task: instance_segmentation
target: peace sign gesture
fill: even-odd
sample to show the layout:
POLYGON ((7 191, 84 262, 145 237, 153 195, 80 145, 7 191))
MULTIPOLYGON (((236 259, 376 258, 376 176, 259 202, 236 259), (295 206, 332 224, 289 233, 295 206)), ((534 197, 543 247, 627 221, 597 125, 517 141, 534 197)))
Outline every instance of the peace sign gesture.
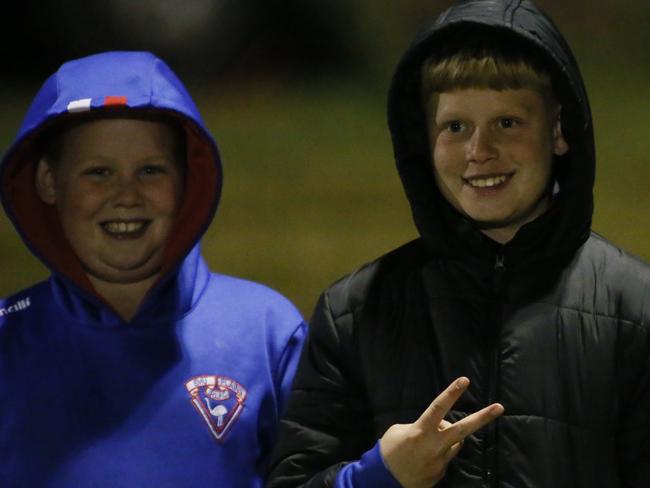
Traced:
POLYGON ((467 388, 470 380, 464 376, 454 381, 437 397, 413 424, 398 424, 391 426, 380 440, 380 450, 389 470, 404 488, 432 487, 443 478, 448 464, 459 451, 465 438, 502 414, 505 408, 500 404, 496 403, 486 407, 454 423, 445 421, 444 417, 467 388))

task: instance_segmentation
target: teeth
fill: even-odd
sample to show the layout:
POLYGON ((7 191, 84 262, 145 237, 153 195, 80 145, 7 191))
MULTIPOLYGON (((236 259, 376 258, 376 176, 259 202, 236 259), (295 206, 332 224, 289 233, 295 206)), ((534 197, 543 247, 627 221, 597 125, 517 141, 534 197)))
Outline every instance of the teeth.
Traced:
POLYGON ((143 226, 145 225, 144 222, 128 222, 119 221, 115 222, 108 222, 104 224, 104 228, 110 233, 119 234, 136 232, 142 229, 143 226))
POLYGON ((467 180, 469 184, 473 187, 481 187, 479 188, 488 187, 492 187, 501 184, 507 180, 507 176, 504 175, 502 176, 483 178, 479 178, 471 179, 467 180))

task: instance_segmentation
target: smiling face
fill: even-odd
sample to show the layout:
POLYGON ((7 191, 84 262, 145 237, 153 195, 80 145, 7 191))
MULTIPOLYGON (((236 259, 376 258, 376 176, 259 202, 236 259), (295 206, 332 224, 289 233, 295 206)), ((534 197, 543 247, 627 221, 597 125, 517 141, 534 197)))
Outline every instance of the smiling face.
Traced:
POLYGON ((46 203, 55 205, 65 235, 89 276, 109 283, 137 283, 155 276, 161 269, 164 251, 182 200, 183 186, 183 164, 177 133, 168 125, 159 121, 124 118, 107 118, 85 122, 64 132, 58 145, 57 160, 53 165, 44 158, 39 162, 37 173, 37 186, 41 199, 46 203))
POLYGON ((559 118, 559 106, 550 103, 537 91, 528 88, 498 90, 478 88, 469 88, 443 92, 430 98, 428 114, 429 135, 436 183, 443 196, 462 214, 475 222, 487 236, 501 243, 509 241, 521 226, 533 220, 547 210, 550 203, 549 189, 554 155, 561 155, 567 152, 568 146, 562 134, 559 118))

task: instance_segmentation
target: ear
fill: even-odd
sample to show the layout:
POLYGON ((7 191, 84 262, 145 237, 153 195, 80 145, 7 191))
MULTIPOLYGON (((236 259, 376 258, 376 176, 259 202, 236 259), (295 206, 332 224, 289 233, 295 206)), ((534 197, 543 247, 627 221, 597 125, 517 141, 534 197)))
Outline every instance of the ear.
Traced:
POLYGON ((569 145, 564 137, 562 132, 561 119, 561 106, 558 106, 557 112, 553 126, 553 145, 554 155, 561 156, 567 153, 569 149, 569 145))
POLYGON ((55 180, 52 168, 46 157, 42 156, 37 164, 35 180, 35 184, 38 195, 43 202, 50 205, 54 205, 56 201, 55 180))

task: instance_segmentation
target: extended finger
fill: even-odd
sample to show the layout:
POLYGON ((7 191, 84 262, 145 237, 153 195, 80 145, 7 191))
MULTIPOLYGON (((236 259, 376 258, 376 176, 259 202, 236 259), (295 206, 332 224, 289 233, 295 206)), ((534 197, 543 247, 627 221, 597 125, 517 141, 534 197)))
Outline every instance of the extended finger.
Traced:
POLYGON ((416 422, 424 427, 433 428, 439 428, 437 427, 454 404, 467 388, 469 384, 469 379, 465 377, 460 377, 453 382, 437 397, 433 401, 422 414, 416 422))
POLYGON ((498 417, 504 412, 504 408, 501 404, 495 403, 476 412, 464 418, 444 429, 444 433, 447 438, 447 443, 454 444, 464 439, 498 417))

